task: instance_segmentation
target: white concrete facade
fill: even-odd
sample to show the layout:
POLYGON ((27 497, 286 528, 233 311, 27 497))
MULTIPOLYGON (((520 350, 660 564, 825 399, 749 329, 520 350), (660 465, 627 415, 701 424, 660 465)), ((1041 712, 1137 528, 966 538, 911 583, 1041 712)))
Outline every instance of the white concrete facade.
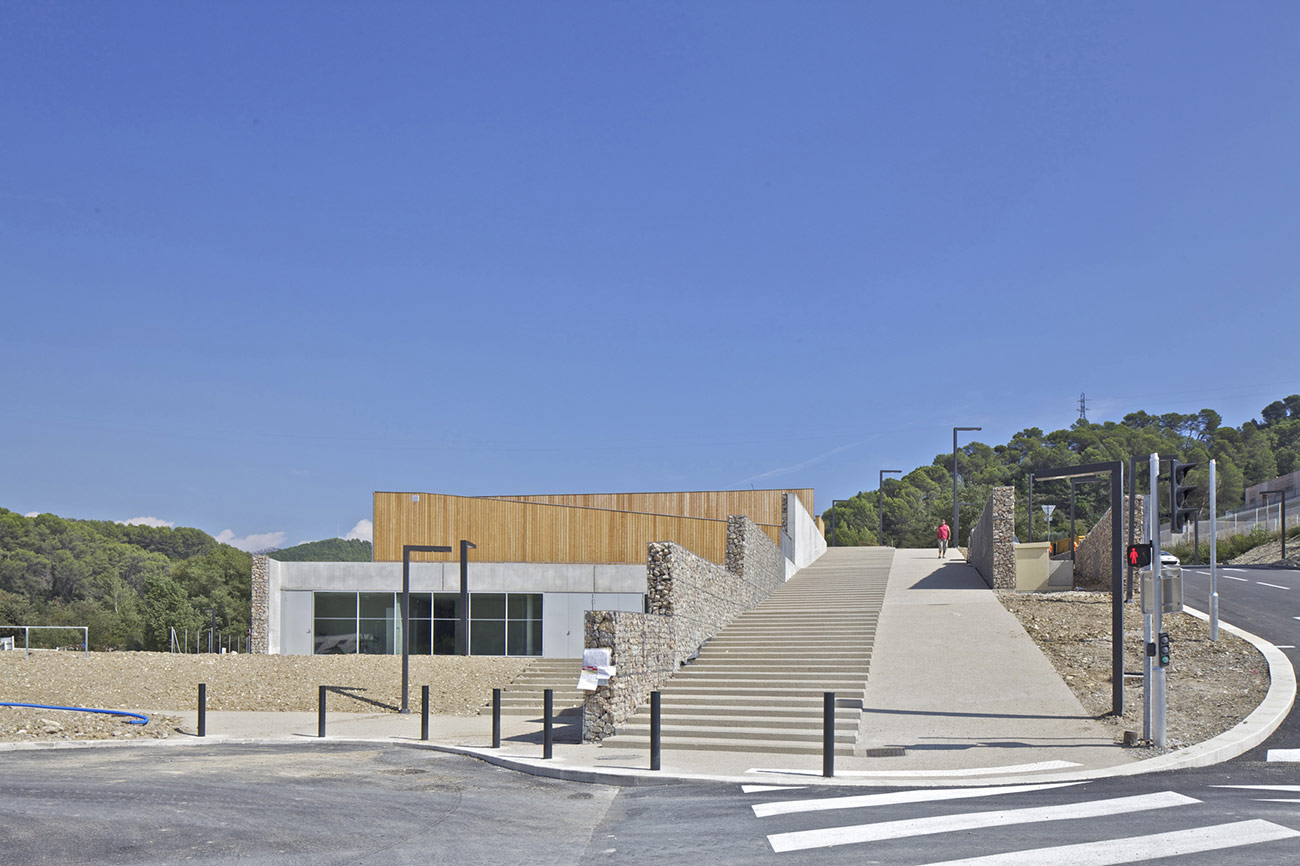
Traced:
MULTIPOLYGON (((585 611, 591 609, 643 611, 646 586, 646 567, 638 564, 479 563, 471 561, 468 567, 469 591, 473 593, 540 593, 543 597, 543 657, 581 657, 585 611)), ((311 654, 314 623, 313 592, 400 592, 402 588, 402 563, 314 562, 281 562, 269 559, 268 653, 275 654, 311 654)), ((410 564, 410 588, 412 592, 460 592, 460 567, 458 562, 410 564)))

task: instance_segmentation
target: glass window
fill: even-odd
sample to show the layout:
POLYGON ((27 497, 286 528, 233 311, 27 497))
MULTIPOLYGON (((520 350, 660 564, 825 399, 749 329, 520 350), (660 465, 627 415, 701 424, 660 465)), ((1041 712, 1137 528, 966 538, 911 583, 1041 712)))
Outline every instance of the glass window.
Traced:
POLYGON ((315 623, 314 636, 314 653, 319 654, 352 654, 357 652, 357 631, 355 619, 317 619, 315 623))
POLYGON ((507 625, 507 654, 513 656, 542 656, 542 632, 540 620, 510 620, 507 625))
MULTIPOLYGON (((411 593, 409 599, 409 617, 412 619, 430 619, 432 612, 432 598, 430 593, 411 593)), ((400 596, 398 596, 398 602, 400 606, 400 596)))
POLYGON ((505 655, 505 622, 500 620, 476 620, 472 623, 471 632, 471 655, 505 655))
POLYGON ((480 593, 471 595, 471 620, 505 620, 505 595, 497 593, 480 593))
POLYGON ((314 592, 315 617, 340 618, 356 619, 357 614, 357 594, 353 592, 314 592))
POLYGON ((459 617, 459 593, 435 593, 433 599, 433 614, 435 618, 450 619, 455 619, 459 617))
POLYGON ((431 623, 428 619, 416 620, 412 619, 410 623, 410 646, 409 650, 411 654, 431 654, 431 623))
POLYGON ((372 654, 391 654, 398 651, 394 619, 390 617, 383 619, 363 619, 359 620, 358 652, 372 654))
POLYGON ((378 618, 387 617, 391 619, 397 606, 394 593, 373 593, 361 592, 360 597, 360 618, 378 618))
POLYGON ((455 635, 456 625, 456 620, 433 620, 433 653, 441 655, 454 655, 456 651, 455 635))
POLYGON ((508 596, 508 619, 512 620, 533 619, 541 620, 541 613, 542 595, 530 593, 513 593, 508 596))

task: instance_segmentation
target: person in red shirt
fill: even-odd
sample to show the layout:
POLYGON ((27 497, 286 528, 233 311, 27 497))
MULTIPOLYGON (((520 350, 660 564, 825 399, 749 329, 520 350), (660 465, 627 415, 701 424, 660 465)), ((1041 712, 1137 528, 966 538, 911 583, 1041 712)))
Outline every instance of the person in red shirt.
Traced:
POLYGON ((939 552, 939 558, 946 558, 946 554, 948 543, 950 536, 950 529, 945 519, 937 529, 939 552))

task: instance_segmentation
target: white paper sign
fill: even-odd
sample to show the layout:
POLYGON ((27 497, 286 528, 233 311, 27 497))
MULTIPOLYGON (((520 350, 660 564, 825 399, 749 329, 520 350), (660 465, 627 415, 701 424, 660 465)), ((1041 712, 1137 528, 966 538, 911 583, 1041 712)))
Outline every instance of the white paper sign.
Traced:
POLYGON ((578 685, 579 690, 593 691, 597 686, 607 684, 610 677, 616 674, 616 666, 611 663, 611 654, 609 648, 584 648, 582 669, 578 685))

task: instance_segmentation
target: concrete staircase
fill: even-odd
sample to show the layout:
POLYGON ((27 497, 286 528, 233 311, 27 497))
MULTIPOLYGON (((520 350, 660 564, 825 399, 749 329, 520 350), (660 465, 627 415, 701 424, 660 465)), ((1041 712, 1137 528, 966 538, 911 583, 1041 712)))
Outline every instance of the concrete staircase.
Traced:
MULTIPOLYGON (((876 548, 832 548, 812 565, 800 571, 753 610, 740 616, 706 644, 698 657, 662 688, 662 748, 805 754, 821 754, 823 692, 836 691, 836 755, 853 755, 878 618, 893 550, 876 548)), ((648 749, 649 709, 647 705, 602 743, 606 747, 648 749)))
MULTIPOLYGON (((582 659, 537 658, 517 677, 502 690, 502 715, 526 715, 541 718, 543 711, 543 691, 548 688, 553 689, 553 713, 558 716, 580 710, 587 694, 576 689, 582 663, 582 659)), ((491 715, 492 707, 490 702, 479 710, 479 715, 491 715)))

